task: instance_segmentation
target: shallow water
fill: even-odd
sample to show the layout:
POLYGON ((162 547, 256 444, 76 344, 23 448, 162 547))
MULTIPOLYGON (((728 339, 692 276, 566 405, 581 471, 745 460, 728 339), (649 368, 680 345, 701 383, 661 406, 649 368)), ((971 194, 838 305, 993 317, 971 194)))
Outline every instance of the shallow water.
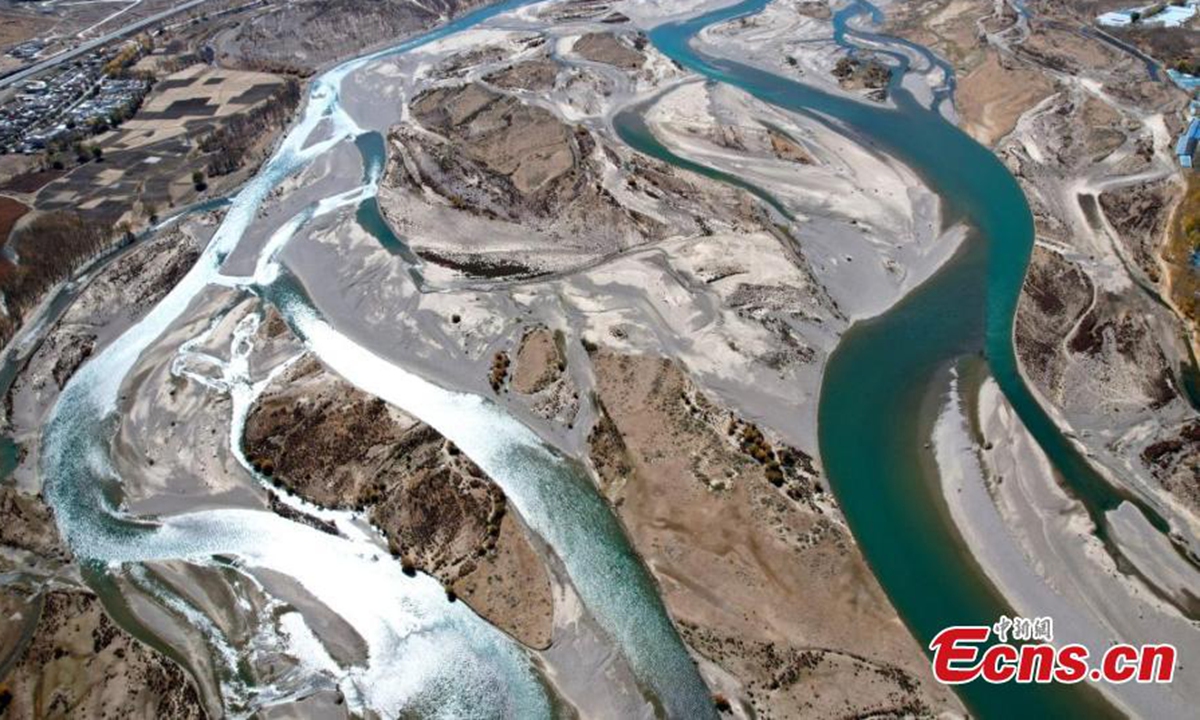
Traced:
MULTIPOLYGON (((204 563, 215 554, 238 556, 249 567, 271 567, 296 578, 361 632, 373 651, 370 666, 349 669, 341 683, 354 704, 454 716, 545 716, 552 707, 527 658, 511 641, 458 605, 448 605, 434 580, 404 577, 395 563, 373 561, 370 543, 338 539, 257 511, 219 510, 176 516, 156 525, 123 515, 113 506, 121 485, 107 457, 118 414, 120 384, 144 351, 186 312, 193 297, 213 282, 252 289, 272 300, 313 351, 348 380, 421 417, 453 440, 500 483, 530 526, 556 550, 585 604, 629 659, 636 674, 671 716, 694 718, 713 714, 706 690, 664 612, 652 581, 624 538, 616 519, 578 466, 545 448, 530 431, 487 401, 437 387, 361 347, 325 322, 273 257, 314 216, 354 205, 368 230, 377 222, 369 205, 379 167, 367 161, 362 187, 309 209, 272 238, 251 278, 226 278, 219 271, 276 185, 337 143, 353 137, 369 161, 383 144, 361 130, 336 102, 341 80, 374 58, 418 46, 524 3, 508 2, 473 14, 386 52, 334 68, 316 81, 302 118, 258 176, 241 192, 196 268, 141 322, 81 369, 64 390, 44 434, 43 467, 47 494, 65 536, 78 556, 118 564, 177 557, 204 563), (306 141, 323 120, 335 126, 330 140, 309 146, 306 141)), ((825 94, 764 71, 695 53, 688 42, 703 26, 762 9, 765 0, 752 0, 699 18, 658 28, 650 36, 662 52, 715 81, 730 82, 781 108, 825 114, 909 163, 943 198, 949 220, 964 219, 974 230, 958 257, 891 312, 853 328, 831 358, 820 406, 821 451, 832 483, 869 561, 901 614, 922 642, 946 624, 989 623, 1005 608, 944 518, 922 449, 929 425, 919 411, 936 373, 966 354, 983 352, 1006 395, 1070 484, 1098 516, 1122 499, 1092 472, 1039 408, 1017 374, 1011 341, 1012 317, 1032 242, 1032 222, 1019 186, 992 154, 894 86, 895 111, 825 94)), ((968 686, 961 691, 974 712, 991 718, 1017 713, 1060 714, 1095 706, 1096 697, 1085 687, 968 686)), ((840 38, 852 13, 869 8, 860 4, 838 17, 840 38)))
MULTIPOLYGON (((932 418, 921 410, 939 373, 964 356, 982 353, 1009 402, 1103 531, 1103 513, 1128 498, 1105 483, 1083 459, 1036 402, 1018 372, 1012 339, 1013 319, 1033 241, 1033 219, 1019 185, 996 157, 938 114, 919 105, 895 78, 890 89, 893 109, 822 92, 757 68, 699 53, 689 42, 705 26, 761 11, 766 0, 749 0, 690 20, 658 27, 650 35, 656 47, 677 62, 711 79, 736 86, 779 108, 831 118, 851 132, 906 162, 941 196, 946 223, 964 221, 971 230, 959 254, 931 279, 883 316, 854 325, 829 359, 821 395, 818 423, 821 453, 831 484, 871 565, 899 612, 923 645, 948 624, 990 624, 1008 608, 968 553, 942 508, 934 464, 923 456, 932 418)), ((1093 689, 1083 686, 995 686, 977 682, 957 689, 972 711, 984 717, 1039 716, 1112 712, 1093 689)), ((847 23, 858 14, 875 12, 868 3, 853 3, 834 18, 839 41, 858 34, 886 42, 883 36, 846 30, 847 23)))
MULTIPOLYGON (((552 546, 593 618, 611 636, 655 704, 674 717, 708 717, 714 712, 707 690, 663 609, 654 584, 627 542, 617 520, 580 467, 544 447, 533 433, 487 400, 442 389, 365 350, 325 322, 275 261, 278 253, 316 217, 357 207, 373 196, 381 162, 379 135, 363 132, 338 104, 341 80, 373 60, 441 38, 524 3, 508 2, 480 11, 383 52, 336 67, 314 81, 304 113, 261 172, 236 196, 225 219, 195 266, 146 317, 81 368, 63 390, 43 433, 42 471, 47 495, 64 536, 81 561, 96 561, 118 573, 121 566, 177 558, 207 564, 215 555, 235 556, 246 569, 269 568, 296 579, 321 602, 348 621, 365 638, 371 654, 365 667, 330 668, 352 707, 373 707, 391 716, 404 710, 431 717, 545 717, 554 706, 525 651, 459 603, 448 603, 439 583, 427 577, 408 578, 367 539, 338 539, 264 512, 228 509, 182 514, 151 523, 119 511, 120 483, 108 455, 122 408, 121 385, 141 355, 181 318, 201 291, 214 284, 257 292, 273 302, 314 353, 345 377, 430 423, 457 444, 499 483, 529 526, 552 546), (219 271, 276 187, 320 155, 345 140, 357 140, 367 162, 361 185, 305 208, 270 237, 250 277, 229 277, 219 271), (309 145, 309 137, 333 127, 328 139, 309 145)), ((311 641, 292 647, 296 655, 311 654, 311 641)), ((111 591, 112 584, 97 582, 99 592, 111 591)), ((231 378, 234 360, 222 371, 231 378)))

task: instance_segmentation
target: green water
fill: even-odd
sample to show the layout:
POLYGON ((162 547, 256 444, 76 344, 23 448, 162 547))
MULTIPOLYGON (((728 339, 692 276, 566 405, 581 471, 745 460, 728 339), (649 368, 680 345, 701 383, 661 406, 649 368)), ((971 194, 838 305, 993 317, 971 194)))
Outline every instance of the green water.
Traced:
POLYGON ((614 125, 623 141, 641 152, 652 155, 670 164, 705 176, 744 190, 752 194, 789 221, 794 221, 794 217, 781 202, 763 189, 729 173, 698 163, 678 155, 660 144, 646 125, 643 115, 644 107, 634 106, 619 113, 614 119, 614 125))
MULTIPOLYGON (((927 448, 932 417, 921 405, 944 388, 944 370, 966 355, 982 354, 1005 395, 1067 483, 1103 529, 1103 513, 1126 498, 1104 482, 1061 434, 1034 399, 1018 373, 1012 341, 1013 318, 1033 240, 1033 219, 1019 185, 993 154, 894 85, 891 89, 895 110, 827 94, 759 69, 698 53, 688 43, 703 26, 760 11, 766 0, 750 0, 697 18, 656 28, 650 39, 665 55, 713 80, 732 84, 779 108, 828 116, 865 142, 903 159, 941 196, 947 222, 965 221, 971 230, 960 252, 945 268, 885 315, 853 326, 830 359, 819 406, 820 450, 831 482, 853 530, 880 582, 922 645, 945 626, 955 624, 989 624, 1008 609, 972 559, 945 514, 927 448)), ((1115 712, 1087 685, 995 686, 977 682, 957 688, 972 712, 984 717, 1090 717, 1115 712)), ((850 14, 866 9, 860 5, 835 18, 840 38, 850 14)), ((1162 519, 1150 513, 1151 521, 1162 529, 1162 519)))

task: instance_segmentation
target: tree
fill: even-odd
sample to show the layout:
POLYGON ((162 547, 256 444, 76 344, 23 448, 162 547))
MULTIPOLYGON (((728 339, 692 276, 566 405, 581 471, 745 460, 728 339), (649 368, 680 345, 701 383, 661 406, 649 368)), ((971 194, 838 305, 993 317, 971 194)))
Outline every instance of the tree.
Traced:
POLYGON ((98 162, 103 160, 103 151, 101 147, 97 145, 93 145, 91 148, 91 154, 94 160, 98 162))
POLYGON ((203 171, 197 170, 192 173, 192 181, 197 191, 203 192, 207 188, 206 177, 203 171))

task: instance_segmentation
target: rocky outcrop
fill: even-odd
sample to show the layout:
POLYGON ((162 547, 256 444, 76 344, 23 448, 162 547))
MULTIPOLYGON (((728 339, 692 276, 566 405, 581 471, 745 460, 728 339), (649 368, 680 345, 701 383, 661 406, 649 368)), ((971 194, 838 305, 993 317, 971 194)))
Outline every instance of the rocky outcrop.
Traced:
POLYGON ((533 92, 544 92, 554 87, 558 71, 558 67, 555 62, 547 58, 540 58, 535 60, 521 61, 485 77, 487 82, 497 87, 510 90, 525 90, 533 92))
POLYGON ((242 24, 218 46, 232 61, 254 68, 308 72, 334 59, 353 56, 366 47, 385 42, 392 42, 435 24, 445 17, 461 13, 484 3, 480 0, 427 0, 418 4, 401 0, 377 0, 367 3, 350 0, 302 0, 273 6, 242 24))
POLYGON ((24 550, 44 558, 64 561, 70 559, 70 553, 59 537, 52 512, 41 498, 27 494, 6 483, 0 487, 0 546, 24 550))
POLYGON ((1157 259, 1158 249, 1162 243, 1169 215, 1168 208, 1173 201, 1171 184, 1165 181, 1126 186, 1099 194, 1099 204, 1138 269, 1152 282, 1157 282, 1160 276, 1157 259))
POLYGON ((1193 420, 1176 429, 1164 432, 1162 437, 1146 445, 1140 453, 1140 460, 1161 483, 1163 487, 1194 513, 1200 513, 1200 421, 1193 420))
POLYGON ((571 427, 579 409, 579 393, 575 383, 567 372, 567 360, 564 335, 543 326, 526 329, 519 343, 514 356, 515 361, 511 376, 510 388, 538 415, 571 427))
MULTIPOLYGON (((427 262, 481 278, 537 275, 536 265, 546 262, 548 255, 562 254, 556 262, 568 262, 567 248, 583 263, 592 253, 611 252, 665 236, 665 224, 621 202, 605 182, 614 161, 597 147, 597 138, 586 128, 566 123, 551 111, 479 83, 437 86, 418 95, 409 105, 413 123, 399 125, 390 132, 391 162, 380 200, 385 214, 406 233, 415 251, 427 262), (448 238, 439 230, 449 223, 474 228, 495 242, 448 238), (526 253, 535 246, 540 251, 526 263, 526 253)), ((512 66, 491 76, 499 85, 552 83, 552 68, 541 60, 512 66)))
POLYGON ((424 93, 411 104, 414 117, 423 125, 446 136, 456 143, 466 155, 490 174, 508 180, 521 197, 530 197, 560 177, 578 172, 576 156, 590 151, 590 144, 581 145, 572 135, 571 129, 545 109, 523 103, 512 97, 496 94, 479 84, 469 84, 454 88, 440 88, 424 93))
POLYGON ((445 144, 428 143, 428 138, 399 128, 392 137, 401 143, 412 164, 396 165, 395 182, 413 187, 427 186, 455 207, 492 218, 529 222, 536 226, 552 226, 562 232, 606 233, 627 238, 640 237, 649 220, 631 215, 604 189, 594 157, 595 141, 587 130, 567 125, 547 110, 495 92, 477 83, 428 90, 411 103, 414 120, 445 138, 445 144))
POLYGON ((1025 370, 1042 389, 1060 387, 1065 369, 1065 356, 1063 342, 1093 301, 1094 289, 1091 280, 1083 270, 1056 252, 1037 246, 1033 252, 1025 280, 1020 308, 1016 318, 1016 347, 1025 370))
POLYGON ((503 492, 484 472, 437 431, 340 380, 313 359, 305 359, 286 371, 260 396, 248 415, 243 440, 244 452, 253 465, 279 487, 324 507, 362 509, 386 537, 389 547, 408 573, 419 569, 442 580, 451 598, 461 598, 483 617, 530 647, 548 647, 552 636, 553 602, 548 572, 521 521, 509 509, 503 492))

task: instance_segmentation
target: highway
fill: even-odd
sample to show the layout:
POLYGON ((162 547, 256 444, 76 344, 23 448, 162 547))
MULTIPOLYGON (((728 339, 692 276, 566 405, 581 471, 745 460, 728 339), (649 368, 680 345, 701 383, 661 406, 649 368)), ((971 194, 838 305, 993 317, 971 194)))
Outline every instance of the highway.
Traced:
POLYGON ((0 91, 31 78, 53 67, 87 53, 105 44, 154 25, 172 16, 190 9, 209 0, 188 0, 188 1, 120 28, 115 31, 84 43, 17 71, 0 79, 0 91))

